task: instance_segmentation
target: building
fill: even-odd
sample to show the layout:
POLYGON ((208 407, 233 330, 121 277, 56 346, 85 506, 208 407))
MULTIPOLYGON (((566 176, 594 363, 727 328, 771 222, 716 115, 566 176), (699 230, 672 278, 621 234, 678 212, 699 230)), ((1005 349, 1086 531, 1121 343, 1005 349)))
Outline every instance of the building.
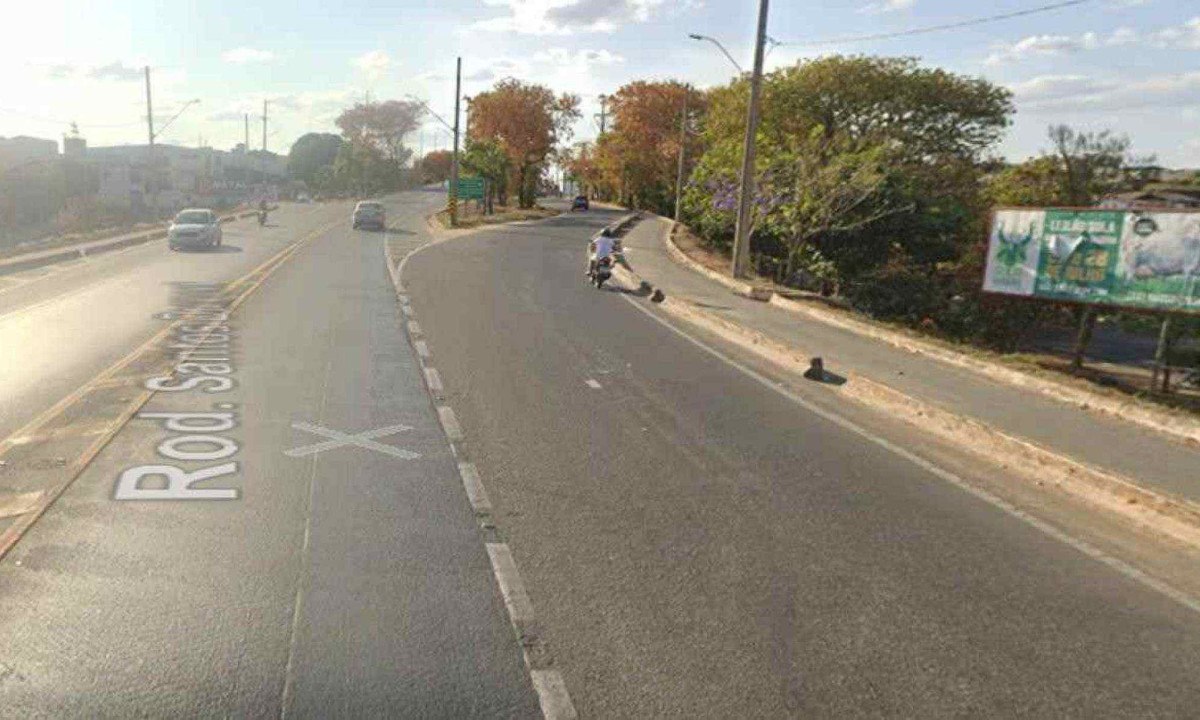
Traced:
POLYGON ((69 159, 81 160, 85 158, 87 149, 87 144, 85 139, 76 135, 65 135, 62 142, 63 152, 63 157, 69 159))
POLYGON ((16 136, 9 138, 0 138, 0 170, 10 169, 18 166, 40 161, 48 161, 56 159, 58 155, 58 143, 53 140, 23 136, 16 136))
POLYGON ((146 144, 91 148, 87 150, 87 161, 98 169, 100 185, 98 195, 102 203, 116 207, 138 210, 151 208, 173 210, 192 205, 210 205, 243 201, 263 194, 265 185, 274 188, 287 181, 287 158, 269 153, 226 152, 210 148, 192 148, 170 145, 155 145, 152 152, 146 144))

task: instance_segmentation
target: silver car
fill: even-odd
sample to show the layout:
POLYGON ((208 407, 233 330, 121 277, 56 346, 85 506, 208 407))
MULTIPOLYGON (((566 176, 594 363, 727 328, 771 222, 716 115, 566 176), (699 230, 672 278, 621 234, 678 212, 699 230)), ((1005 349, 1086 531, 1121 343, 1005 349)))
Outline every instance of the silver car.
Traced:
POLYGON ((180 211, 175 217, 168 229, 168 245, 171 250, 177 250, 182 247, 219 247, 222 242, 222 230, 219 217, 213 210, 192 208, 180 211))
POLYGON ((352 229, 358 229, 362 227, 372 227, 382 231, 386 228, 385 210, 381 203, 372 201, 359 201, 354 210, 352 220, 352 229))

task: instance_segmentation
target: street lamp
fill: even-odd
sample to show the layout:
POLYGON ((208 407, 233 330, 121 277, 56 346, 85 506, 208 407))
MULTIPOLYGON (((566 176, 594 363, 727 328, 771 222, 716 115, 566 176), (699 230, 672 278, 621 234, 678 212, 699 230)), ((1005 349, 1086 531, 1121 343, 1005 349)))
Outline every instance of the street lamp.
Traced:
POLYGON ((689 38, 699 41, 708 41, 717 47, 734 66, 737 70, 739 74, 744 74, 744 70, 736 60, 732 56, 720 41, 710 36, 697 34, 688 34, 689 38))

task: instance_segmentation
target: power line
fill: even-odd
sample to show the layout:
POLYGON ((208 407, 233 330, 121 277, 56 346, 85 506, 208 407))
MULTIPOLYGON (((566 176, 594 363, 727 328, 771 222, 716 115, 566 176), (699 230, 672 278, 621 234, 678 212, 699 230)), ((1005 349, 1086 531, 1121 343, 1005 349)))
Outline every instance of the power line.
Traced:
POLYGON ((774 44, 796 47, 808 47, 869 41, 925 34, 985 24, 1052 11, 1091 2, 1093 0, 1066 0, 1068 1, 1044 5, 1028 9, 949 23, 915 28, 895 32, 832 38, 820 40, 778 42, 774 44))

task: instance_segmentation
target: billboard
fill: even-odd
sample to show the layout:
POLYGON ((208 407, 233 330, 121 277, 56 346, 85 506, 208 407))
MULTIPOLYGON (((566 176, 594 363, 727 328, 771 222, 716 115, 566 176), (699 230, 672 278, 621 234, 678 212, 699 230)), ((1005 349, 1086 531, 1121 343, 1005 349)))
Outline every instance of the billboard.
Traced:
POLYGON ((984 291, 1028 297, 1124 307, 1200 313, 1200 212, 1140 211, 1097 209, 1048 208, 1044 209, 1001 209, 993 212, 984 284, 984 291))

